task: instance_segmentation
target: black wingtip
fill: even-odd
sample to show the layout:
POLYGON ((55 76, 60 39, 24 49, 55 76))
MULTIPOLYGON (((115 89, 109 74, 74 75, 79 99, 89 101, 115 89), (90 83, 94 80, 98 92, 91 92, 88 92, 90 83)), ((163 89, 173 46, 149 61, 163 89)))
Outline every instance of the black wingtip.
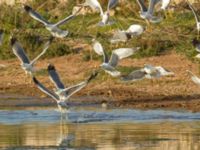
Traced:
POLYGON ((48 71, 52 70, 56 70, 54 65, 53 64, 49 64, 48 67, 48 71))
POLYGON ((15 37, 11 37, 10 42, 10 43, 12 47, 15 43, 16 41, 17 43, 17 39, 15 37))
POLYGON ((24 10, 28 12, 31 10, 33 9, 29 6, 27 5, 24 5, 24 10))
POLYGON ((198 46, 196 45, 200 44, 200 41, 196 38, 195 37, 192 41, 193 46, 198 46))
POLYGON ((39 81, 34 77, 32 77, 32 79, 35 84, 39 84, 39 81))
POLYGON ((87 82, 89 82, 95 78, 97 78, 95 77, 99 74, 98 73, 97 71, 94 71, 87 80, 87 82))

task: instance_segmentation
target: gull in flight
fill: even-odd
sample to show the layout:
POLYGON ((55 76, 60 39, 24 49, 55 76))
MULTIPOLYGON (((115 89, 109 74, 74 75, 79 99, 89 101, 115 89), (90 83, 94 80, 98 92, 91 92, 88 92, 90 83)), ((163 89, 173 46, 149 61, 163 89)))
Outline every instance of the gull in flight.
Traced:
POLYGON ((1 28, 0 31, 0 46, 3 44, 4 32, 1 28))
POLYGON ((197 26, 198 36, 199 38, 200 30, 200 19, 197 13, 194 8, 190 3, 188 0, 187 1, 187 2, 195 17, 196 22, 197 26))
POLYGON ((67 101, 71 96, 79 91, 83 88, 92 80, 96 77, 98 73, 97 72, 93 72, 86 80, 80 83, 69 87, 65 87, 62 81, 61 81, 59 76, 54 66, 50 64, 48 66, 48 71, 50 78, 51 82, 52 81, 56 88, 54 92, 53 92, 48 89, 42 84, 34 77, 33 76, 33 80, 36 85, 40 90, 54 99, 57 103, 59 109, 61 113, 66 112, 64 111, 68 108, 67 101), (65 108, 67 108, 66 109, 62 109, 65 108))
POLYGON ((200 43, 199 39, 198 41, 197 38, 194 38, 192 42, 193 46, 197 49, 196 50, 199 54, 198 54, 194 57, 199 58, 200 58, 200 43))
POLYGON ((111 43, 124 42, 125 42, 132 38, 132 37, 141 35, 144 31, 145 30, 141 25, 133 24, 135 25, 131 25, 128 29, 124 31, 125 30, 119 30, 114 34, 112 39, 110 41, 111 43))
POLYGON ((185 70, 190 74, 191 78, 191 79, 195 84, 200 85, 200 78, 199 78, 194 74, 192 74, 194 73, 188 70, 185 70))
POLYGON ((155 67, 151 65, 145 65, 144 68, 142 68, 138 70, 136 70, 127 75, 121 77, 121 80, 124 81, 136 81, 141 80, 146 78, 147 79, 159 78, 163 76, 173 76, 174 74, 174 73, 160 66, 157 66, 155 67))
POLYGON ((140 17, 143 19, 148 20, 153 23, 158 23, 162 21, 162 18, 160 18, 153 16, 154 9, 155 5, 161 0, 149 0, 149 5, 148 9, 145 5, 145 4, 144 0, 137 0, 137 2, 139 5, 141 10, 140 13, 140 17))
POLYGON ((20 43, 18 42, 16 38, 12 37, 10 41, 10 42, 13 52, 18 58, 21 62, 21 66, 25 71, 27 75, 28 73, 32 75, 33 71, 34 73, 35 71, 34 65, 39 58, 43 55, 44 55, 53 39, 52 36, 45 44, 43 50, 36 58, 31 61, 30 60, 26 54, 20 43))
POLYGON ((54 24, 53 24, 49 22, 45 19, 38 13, 31 8, 30 6, 26 5, 24 5, 24 8, 27 13, 34 19, 40 22, 45 26, 48 31, 50 31, 53 36, 59 38, 63 38, 67 36, 69 32, 67 30, 65 31, 60 29, 59 26, 60 26, 68 22, 75 17, 82 8, 81 8, 77 11, 73 13, 69 16, 62 20, 54 24))
POLYGON ((101 43, 97 42, 99 41, 94 40, 93 47, 94 50, 97 54, 102 56, 103 54, 103 63, 100 65, 103 70, 109 74, 114 77, 117 77, 121 75, 121 74, 116 68, 118 64, 119 60, 130 56, 134 54, 135 52, 139 50, 138 46, 137 48, 121 48, 113 50, 110 59, 109 58, 109 57, 106 52, 103 48, 101 44, 101 43))

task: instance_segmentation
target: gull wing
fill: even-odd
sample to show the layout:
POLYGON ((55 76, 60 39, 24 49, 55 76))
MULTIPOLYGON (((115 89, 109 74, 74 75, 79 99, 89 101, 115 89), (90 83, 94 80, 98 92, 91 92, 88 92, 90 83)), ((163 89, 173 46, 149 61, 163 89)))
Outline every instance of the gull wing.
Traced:
POLYGON ((141 48, 138 47, 136 48, 122 48, 116 49, 112 52, 115 53, 117 56, 118 54, 119 59, 122 59, 128 57, 132 55, 141 48))
POLYGON ((121 80, 126 81, 135 81, 144 79, 146 75, 146 72, 142 69, 138 70, 136 70, 127 75, 122 77, 121 80))
POLYGON ((65 88, 64 85, 60 79, 60 78, 54 66, 54 65, 49 64, 48 67, 48 71, 51 81, 53 82, 57 89, 64 89, 65 88))
POLYGON ((86 0, 84 4, 82 5, 84 6, 88 6, 92 8, 93 9, 99 9, 101 17, 103 14, 103 10, 98 0, 86 0))
POLYGON ((109 11, 109 10, 113 8, 118 4, 118 0, 109 0, 107 8, 108 13, 109 11))
POLYGON ((137 2, 139 5, 142 12, 147 12, 148 9, 147 8, 145 5, 144 0, 137 0, 137 2))
POLYGON ((150 0, 149 2, 148 13, 151 15, 153 15, 155 5, 161 0, 150 0))
POLYGON ((66 23, 72 19, 76 17, 75 16, 79 13, 82 8, 82 6, 80 9, 69 16, 55 24, 53 25, 58 26, 59 26, 65 23, 66 23))
POLYGON ((69 87, 65 89, 64 90, 68 96, 69 97, 81 90, 83 88, 90 82, 94 79, 95 79, 98 74, 98 72, 95 72, 91 74, 89 78, 82 82, 73 86, 69 87))
POLYGON ((200 21, 200 19, 196 12, 194 8, 190 3, 188 0, 187 1, 187 2, 195 17, 196 23, 199 23, 200 21))
POLYGON ((24 63, 29 64, 30 62, 30 61, 21 45, 17 40, 16 38, 11 38, 10 43, 12 47, 13 52, 18 58, 21 62, 22 63, 24 63))
POLYGON ((155 68, 159 71, 161 75, 166 76, 170 75, 174 75, 174 72, 172 72, 167 69, 160 66, 156 66, 155 68))
POLYGON ((192 74, 194 73, 188 70, 186 71, 191 75, 191 79, 195 84, 200 85, 200 78, 199 78, 194 74, 192 74))
POLYGON ((110 41, 111 43, 122 42, 120 41, 124 42, 128 40, 128 37, 126 32, 122 31, 119 31, 115 32, 111 40, 110 41))
POLYGON ((43 18, 40 14, 33 10, 30 6, 26 5, 24 5, 24 8, 27 13, 34 19, 42 23, 46 26, 46 25, 50 24, 47 20, 43 18))
POLYGON ((93 48, 95 52, 99 55, 103 55, 104 59, 104 63, 105 61, 107 63, 109 60, 107 53, 105 52, 100 42, 96 41, 95 41, 93 45, 93 48))
POLYGON ((32 65, 35 64, 36 61, 43 55, 44 55, 49 47, 50 43, 52 42, 53 38, 51 38, 45 43, 43 51, 33 60, 31 62, 32 65))
POLYGON ((38 88, 43 92, 53 98, 54 100, 59 101, 59 97, 53 92, 49 90, 43 85, 34 77, 33 78, 32 77, 33 81, 38 88))
POLYGON ((119 59, 119 56, 113 52, 109 61, 109 65, 113 66, 111 67, 116 67, 118 63, 119 59))

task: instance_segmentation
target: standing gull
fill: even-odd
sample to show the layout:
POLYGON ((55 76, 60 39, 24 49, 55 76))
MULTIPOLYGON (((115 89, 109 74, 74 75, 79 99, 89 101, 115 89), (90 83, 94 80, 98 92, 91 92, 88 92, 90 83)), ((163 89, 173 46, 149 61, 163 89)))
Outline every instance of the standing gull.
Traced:
POLYGON ((54 24, 53 24, 49 22, 45 19, 38 13, 31 8, 30 6, 26 5, 24 5, 24 8, 27 13, 34 19, 40 22, 45 26, 47 30, 49 30, 54 37, 63 38, 67 36, 69 32, 67 30, 65 31, 60 29, 59 26, 60 26, 68 22, 76 16, 77 14, 81 9, 81 8, 77 11, 71 15, 60 21, 54 24))
POLYGON ((199 37, 200 29, 200 19, 197 13, 194 8, 190 3, 188 0, 186 0, 189 6, 193 13, 194 14, 197 26, 198 35, 199 37))
POLYGON ((12 37, 10 41, 10 43, 12 47, 13 52, 18 58, 21 62, 21 66, 23 70, 24 69, 27 75, 28 73, 32 75, 32 74, 35 70, 34 65, 39 58, 43 55, 44 55, 47 50, 48 49, 51 42, 53 38, 51 38, 47 41, 49 42, 46 42, 42 52, 34 59, 31 62, 29 59, 21 45, 17 40, 17 39, 12 37))
POLYGON ((118 64, 119 60, 130 56, 134 54, 135 52, 139 50, 139 48, 121 48, 113 50, 110 59, 109 58, 109 57, 106 52, 103 48, 101 44, 101 43, 97 42, 99 41, 94 40, 93 48, 94 50, 97 54, 102 56, 103 54, 103 63, 100 65, 102 69, 111 75, 111 76, 116 77, 120 76, 121 74, 116 68, 118 64))
POLYGON ((61 113, 65 112, 65 108, 68 108, 67 101, 71 96, 79 91, 83 88, 92 80, 97 76, 97 73, 95 72, 92 73, 89 78, 84 81, 80 83, 66 88, 63 83, 60 79, 60 78, 54 66, 50 64, 48 67, 48 72, 51 80, 54 84, 56 88, 54 92, 53 92, 49 90, 34 77, 33 76, 33 80, 37 87, 43 92, 51 97, 55 100, 56 100, 58 107, 61 113))
POLYGON ((144 29, 141 25, 133 24, 135 25, 131 25, 128 29, 124 31, 125 30, 119 30, 115 32, 111 40, 110 41, 111 43, 124 42, 125 42, 132 38, 132 37, 141 35, 144 31, 144 29))

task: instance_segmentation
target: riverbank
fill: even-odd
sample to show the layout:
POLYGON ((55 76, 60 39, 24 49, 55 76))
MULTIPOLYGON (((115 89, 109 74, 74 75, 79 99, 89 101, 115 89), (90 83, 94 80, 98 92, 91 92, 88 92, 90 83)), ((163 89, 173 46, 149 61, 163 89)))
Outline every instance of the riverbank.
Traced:
MULTIPOLYGON (((146 63, 154 65, 160 65, 174 72, 176 76, 168 77, 164 77, 159 79, 145 80, 129 83, 124 83, 117 79, 113 78, 102 72, 96 79, 80 92, 73 96, 71 101, 74 102, 86 104, 94 103, 99 104, 103 101, 107 101, 109 106, 114 107, 127 107, 147 109, 152 108, 161 108, 184 109, 195 111, 200 111, 200 88, 191 81, 186 71, 186 70, 190 70, 198 75, 198 65, 189 60, 184 56, 173 52, 169 52, 159 56, 155 56, 150 58, 134 59, 125 59, 120 62, 120 66, 122 69, 122 66, 131 70, 130 68, 137 68, 141 67, 146 63)), ((33 104, 38 106, 54 104, 53 100, 45 95, 31 82, 31 78, 25 75, 19 64, 20 64, 18 60, 14 59, 7 61, 0 61, 5 67, 2 67, 0 73, 0 91, 1 99, 1 106, 10 106, 18 103, 25 104, 26 98, 22 101, 18 98, 19 96, 32 97, 36 100, 33 104), (7 100, 2 96, 10 96, 8 95, 15 95, 17 100, 15 102, 15 97, 13 96, 12 100, 7 100), (42 98, 46 102, 41 102, 42 98)), ((83 54, 76 54, 39 61, 37 65, 36 65, 38 69, 42 69, 35 75, 44 85, 53 89, 53 86, 49 79, 48 75, 45 69, 49 63, 55 64, 56 68, 65 84, 68 85, 74 84, 80 82, 89 76, 89 74, 99 66, 101 60, 94 60, 83 62, 83 54)))

